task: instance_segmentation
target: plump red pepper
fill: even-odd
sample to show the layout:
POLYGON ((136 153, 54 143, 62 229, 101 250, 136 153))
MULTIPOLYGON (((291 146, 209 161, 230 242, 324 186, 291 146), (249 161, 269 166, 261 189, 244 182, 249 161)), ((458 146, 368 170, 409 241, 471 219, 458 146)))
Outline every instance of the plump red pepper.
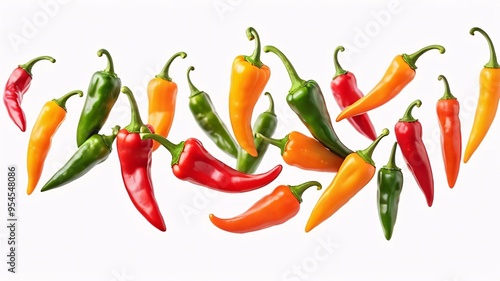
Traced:
POLYGON ((199 140, 194 138, 190 138, 177 144, 173 144, 168 140, 159 135, 148 133, 143 133, 140 138, 154 140, 158 142, 168 150, 172 156, 171 167, 174 174, 177 178, 199 185, 223 192, 234 193, 238 193, 250 191, 260 188, 268 184, 278 177, 282 169, 282 165, 277 165, 272 169, 264 173, 258 174, 247 174, 234 169, 212 156, 203 146, 199 140))
POLYGON ((136 208, 153 226, 162 231, 166 231, 166 227, 161 213, 155 198, 150 173, 151 167, 153 140, 142 140, 139 133, 151 133, 153 128, 143 123, 139 114, 138 106, 132 93, 128 87, 124 86, 121 91, 129 98, 131 106, 131 123, 127 126, 119 131, 117 138, 117 150, 124 184, 130 198, 136 208))
MULTIPOLYGON (((337 56, 339 51, 343 51, 346 49, 342 46, 338 46, 334 52, 334 62, 336 73, 330 84, 334 98, 341 110, 342 110, 354 103, 364 96, 357 86, 356 78, 353 73, 343 69, 338 62, 337 56)), ((352 126, 359 132, 373 141, 377 138, 377 135, 373 125, 367 113, 365 113, 354 116, 347 119, 352 126)))
POLYGON ((318 181, 310 181, 295 186, 281 185, 274 189, 272 193, 265 196, 254 204, 245 212, 235 217, 225 219, 219 218, 212 214, 208 216, 214 225, 223 230, 234 233, 245 233, 259 230, 284 223, 295 216, 299 212, 302 199, 302 195, 305 190, 312 186, 317 186, 317 190, 321 190, 322 186, 318 181))
POLYGON ((26 121, 25 114, 21 106, 24 94, 28 91, 32 79, 32 75, 31 71, 34 64, 41 60, 48 60, 54 64, 55 59, 49 56, 41 56, 36 58, 35 58, 24 64, 18 66, 11 74, 6 84, 4 94, 4 103, 8 113, 13 122, 19 127, 23 133, 26 129, 26 121))
POLYGON ((433 203, 434 193, 434 183, 432 170, 427 151, 422 139, 422 127, 420 122, 411 115, 411 112, 414 106, 421 107, 421 100, 416 100, 409 105, 404 115, 395 126, 395 133, 398 144, 402 152, 403 157, 407 165, 425 196, 429 207, 431 207, 433 203))

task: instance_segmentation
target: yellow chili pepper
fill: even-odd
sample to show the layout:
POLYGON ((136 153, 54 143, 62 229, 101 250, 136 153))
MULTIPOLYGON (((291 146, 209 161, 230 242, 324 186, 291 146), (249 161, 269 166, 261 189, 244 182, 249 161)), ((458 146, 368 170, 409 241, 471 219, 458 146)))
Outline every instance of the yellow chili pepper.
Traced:
POLYGON ((27 153, 27 169, 28 179, 27 194, 29 195, 34 191, 42 173, 45 160, 50 148, 53 136, 66 117, 66 107, 65 107, 67 99, 74 95, 78 94, 81 98, 83 96, 83 92, 79 90, 70 92, 58 99, 54 99, 46 103, 42 109, 35 124, 34 124, 29 141, 27 153))
POLYGON ((255 40, 256 44, 255 50, 251 56, 237 56, 233 62, 230 82, 229 105, 229 111, 232 128, 237 142, 247 153, 256 158, 258 155, 255 145, 251 123, 252 116, 254 107, 263 91, 270 77, 270 69, 260 61, 261 45, 259 37, 255 29, 250 27, 245 31, 249 40, 255 40))
MULTIPOLYGON (((169 59, 159 74, 149 81, 147 89, 148 99, 148 124, 154 128, 156 134, 162 135, 165 139, 167 137, 173 122, 175 111, 176 100, 178 88, 176 83, 172 81, 168 74, 169 68, 174 59, 178 57, 184 58, 188 55, 184 52, 178 52, 169 59)), ((152 151, 155 151, 160 145, 157 141, 154 141, 152 151)))
POLYGON ((381 139, 389 134, 389 129, 383 129, 382 134, 366 149, 354 152, 348 155, 344 160, 332 182, 325 190, 321 196, 313 209, 305 227, 305 231, 308 232, 320 224, 334 214, 365 186, 368 184, 375 174, 376 170, 374 161, 372 159, 373 152, 376 146, 381 139))
POLYGON ((486 135, 495 117, 497 111, 500 94, 500 66, 497 61, 495 50, 492 42, 489 36, 482 29, 475 27, 470 30, 470 34, 473 36, 476 30, 485 37, 488 43, 490 50, 490 59, 481 71, 480 76, 480 91, 474 119, 471 131, 464 155, 464 163, 467 163, 472 155, 479 146, 486 135))
POLYGON ((429 45, 410 55, 406 54, 398 55, 395 57, 382 78, 370 92, 343 110, 335 120, 338 122, 346 118, 350 118, 357 115, 362 114, 385 104, 398 95, 415 77, 417 67, 415 64, 419 57, 426 52, 433 49, 438 49, 442 55, 445 51, 445 47, 438 45, 429 45))

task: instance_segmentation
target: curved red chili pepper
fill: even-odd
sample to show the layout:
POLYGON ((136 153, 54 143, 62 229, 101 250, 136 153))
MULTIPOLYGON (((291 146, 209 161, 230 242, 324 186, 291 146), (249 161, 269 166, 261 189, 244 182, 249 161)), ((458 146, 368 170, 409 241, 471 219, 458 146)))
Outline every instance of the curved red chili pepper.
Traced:
POLYGON ((404 115, 395 126, 395 133, 398 144, 402 152, 403 157, 407 165, 425 196, 429 207, 431 207, 433 203, 434 193, 434 184, 431 166, 427 152, 422 139, 422 127, 420 122, 411 115, 411 111, 415 106, 420 107, 421 103, 421 100, 416 100, 409 105, 404 115))
POLYGON ((247 174, 234 169, 212 156, 203 146, 199 140, 194 138, 190 138, 178 144, 174 144, 162 136, 154 134, 145 133, 140 135, 144 139, 151 139, 156 141, 166 148, 172 155, 171 167, 174 174, 177 178, 199 185, 207 187, 218 191, 232 193, 238 193, 250 191, 263 187, 273 181, 280 173, 282 169, 282 165, 277 165, 272 169, 264 173, 258 174, 247 174))
POLYGON ((48 60, 54 64, 55 59, 49 56, 41 56, 36 58, 35 58, 24 64, 18 66, 11 74, 6 84, 3 99, 8 113, 13 122, 19 127, 23 133, 26 129, 26 121, 25 114, 21 106, 23 96, 28 90, 30 86, 32 78, 31 69, 35 63, 41 60, 48 60))
POLYGON ((151 167, 153 140, 141 140, 140 133, 151 132, 152 127, 143 124, 139 114, 137 104, 133 95, 129 88, 125 86, 121 90, 129 99, 132 110, 132 121, 128 126, 120 130, 116 138, 117 150, 121 167, 122 176, 125 187, 130 198, 136 208, 153 226, 162 231, 166 231, 166 227, 154 195, 150 172, 151 167))
MULTIPOLYGON (((343 51, 346 49, 342 46, 338 46, 334 52, 334 62, 336 73, 330 84, 334 98, 341 110, 342 110, 351 105, 364 96, 357 86, 357 82, 353 73, 343 69, 338 62, 337 57, 339 51, 343 51)), ((354 116, 347 119, 352 126, 359 132, 368 138, 374 141, 377 137, 377 135, 373 125, 367 113, 364 113, 359 115, 354 116)))
POLYGON ((275 188, 272 193, 265 196, 258 201, 242 214, 232 218, 225 219, 219 218, 212 214, 208 216, 214 225, 223 230, 234 233, 245 233, 259 230, 284 223, 295 216, 299 212, 302 199, 302 195, 305 190, 312 186, 317 186, 317 190, 321 190, 322 186, 318 181, 309 181, 296 186, 282 185, 275 188))

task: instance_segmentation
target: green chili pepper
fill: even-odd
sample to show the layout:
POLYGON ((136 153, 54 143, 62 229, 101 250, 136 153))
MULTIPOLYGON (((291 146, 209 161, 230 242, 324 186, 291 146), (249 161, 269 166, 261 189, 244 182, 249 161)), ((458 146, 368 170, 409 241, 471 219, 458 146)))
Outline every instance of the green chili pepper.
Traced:
POLYGON ((116 102, 120 93, 121 85, 121 80, 114 71, 114 68, 112 58, 109 52, 105 49, 101 49, 96 53, 100 57, 104 54, 107 58, 108 64, 105 70, 95 72, 92 77, 89 86, 85 102, 79 121, 77 129, 77 144, 79 148, 89 137, 95 134, 98 134, 108 117, 112 108, 116 102))
POLYGON ((266 137, 270 138, 274 133, 276 129, 277 125, 277 117, 274 111, 274 102, 272 97, 270 93, 266 92, 265 95, 267 95, 269 99, 270 104, 268 110, 267 110, 259 115, 256 120, 253 127, 254 141, 258 153, 258 157, 254 157, 249 154, 243 149, 239 149, 237 158, 236 169, 239 171, 247 173, 254 173, 257 169, 261 162, 269 146, 269 142, 265 141, 261 138, 256 135, 261 134, 266 137))
POLYGON ((189 108, 197 123, 214 143, 223 151, 234 158, 237 158, 238 154, 238 149, 235 141, 224 123, 217 113, 209 95, 206 92, 198 90, 192 83, 190 79, 190 72, 195 69, 193 66, 189 66, 187 74, 187 78, 191 93, 189 97, 189 108))
POLYGON ((300 78, 292 65, 286 56, 274 46, 264 46, 264 52, 271 52, 275 54, 280 58, 289 74, 292 84, 286 99, 288 104, 291 108, 298 116, 313 136, 325 146, 340 157, 344 158, 353 152, 342 143, 334 131, 331 119, 321 90, 317 82, 313 80, 306 81, 300 78))
POLYGON ((106 135, 94 134, 83 143, 65 165, 56 172, 41 189, 42 192, 50 190, 67 184, 81 177, 91 170, 92 168, 106 160, 112 151, 112 145, 120 129, 120 126, 115 126, 112 130, 112 135, 106 135))
POLYGON ((392 149, 388 163, 379 170, 378 175, 378 187, 377 196, 379 217, 384 231, 384 234, 387 240, 391 239, 397 216, 398 206, 403 184, 403 175, 400 168, 396 166, 395 159, 395 155, 397 144, 397 142, 395 142, 392 149))

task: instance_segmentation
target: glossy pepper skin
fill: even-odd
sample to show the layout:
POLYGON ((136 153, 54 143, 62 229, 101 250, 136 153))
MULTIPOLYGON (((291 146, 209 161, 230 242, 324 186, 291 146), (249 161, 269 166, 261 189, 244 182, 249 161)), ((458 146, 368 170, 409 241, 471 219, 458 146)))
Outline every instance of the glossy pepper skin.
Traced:
POLYGON ((43 192, 63 186, 85 175, 97 165, 105 161, 111 153, 112 149, 112 145, 120 128, 119 126, 115 126, 112 131, 112 135, 106 135, 96 134, 92 136, 83 143, 71 157, 47 182, 42 188, 41 191, 43 192))
MULTIPOLYGON (((343 52, 346 49, 342 46, 338 46, 334 52, 334 62, 336 73, 330 84, 334 99, 340 108, 342 110, 349 106, 364 96, 357 86, 357 81, 355 75, 351 72, 344 70, 340 65, 337 58, 339 50, 343 52)), ((373 141, 377 138, 377 136, 373 125, 367 113, 364 113, 347 119, 350 124, 360 133, 373 141)))
POLYGON ((24 94, 27 92, 31 84, 32 78, 32 68, 36 62, 43 60, 47 60, 53 63, 57 60, 49 56, 41 56, 36 58, 35 58, 24 64, 18 66, 11 74, 5 86, 3 99, 9 116, 13 122, 17 125, 22 132, 25 132, 26 128, 26 119, 25 114, 21 106, 22 104, 24 94))
POLYGON ((121 91, 128 97, 131 107, 131 120, 130 124, 120 130, 116 138, 118 155, 121 168, 122 178, 129 197, 136 208, 141 214, 149 222, 160 231, 166 231, 165 223, 156 200, 150 174, 152 158, 152 154, 153 140, 142 140, 139 133, 151 133, 152 127, 148 126, 143 123, 139 114, 138 106, 132 93, 128 87, 124 86, 121 91))
POLYGON ((385 239, 390 240, 392 236, 397 217, 399 201, 403 185, 404 178, 400 168, 396 165, 395 156, 397 146, 397 142, 395 142, 392 148, 388 163, 380 169, 379 168, 377 180, 377 203, 380 221, 383 228, 385 239))
POLYGON ((177 144, 174 144, 159 135, 144 133, 140 138, 156 140, 168 150, 172 155, 171 168, 174 174, 178 179, 186 181, 218 191, 230 193, 239 193, 251 191, 265 186, 274 180, 280 173, 282 169, 282 165, 277 165, 272 169, 264 173, 252 175, 240 172, 232 168, 215 158, 205 149, 200 141, 194 138, 190 138, 177 144))
POLYGON ((76 95, 83 96, 83 92, 78 90, 67 93, 67 94, 62 97, 48 102, 44 105, 32 129, 29 141, 27 155, 27 173, 28 177, 27 194, 29 195, 33 192, 37 185, 41 176, 46 158, 51 147, 52 142, 52 138, 65 119, 66 115, 66 102, 69 97, 76 95))
POLYGON ((100 57, 104 54, 107 58, 108 64, 105 70, 95 72, 92 77, 89 85, 84 106, 81 113, 77 127, 77 147, 81 146, 88 138, 95 134, 98 134, 100 130, 106 121, 109 115, 111 110, 116 102, 120 93, 121 80, 114 71, 114 67, 111 55, 106 49, 101 49, 96 53, 100 57))
POLYGON ((412 116, 411 111, 415 106, 420 107, 421 105, 421 100, 416 100, 409 105, 404 115, 395 126, 395 133, 398 144, 402 152, 403 157, 409 169, 426 198, 428 206, 431 207, 433 203, 434 195, 434 183, 432 170, 428 154, 422 139, 422 127, 420 122, 412 116))
POLYGON ((459 116, 460 109, 460 105, 456 97, 451 94, 448 82, 445 76, 441 75, 437 78, 444 81, 445 87, 444 95, 437 101, 436 108, 441 134, 441 147, 444 165, 448 184, 450 188, 454 187, 459 173, 461 160, 462 144, 461 124, 459 116))
POLYGON ((315 139, 296 131, 293 131, 281 139, 275 139, 261 135, 259 135, 263 140, 271 144, 280 148, 282 158, 288 165, 297 167, 301 169, 322 172, 337 172, 344 160, 344 159, 330 151, 323 145, 315 139))
POLYGON ((258 156, 254 141, 251 123, 252 116, 254 108, 266 85, 270 77, 270 71, 269 67, 262 63, 260 59, 261 49, 260 37, 254 28, 250 27, 246 31, 247 38, 250 40, 255 40, 255 48, 253 54, 249 56, 238 55, 233 62, 230 80, 229 105, 230 122, 237 142, 241 148, 254 157, 258 156))
POLYGON ((323 94, 317 82, 313 80, 306 81, 300 78, 288 59, 280 50, 273 46, 264 46, 264 52, 271 52, 275 54, 280 58, 288 72, 292 85, 286 98, 287 102, 290 107, 298 116, 314 137, 334 153, 343 158, 353 152, 343 144, 334 131, 331 120, 324 98, 323 94))
POLYGON ((337 122, 369 111, 379 107, 388 102, 398 95, 415 77, 417 67, 415 64, 419 57, 426 52, 433 49, 438 49, 442 55, 445 51, 445 48, 440 45, 431 45, 425 47, 414 53, 409 55, 407 54, 397 55, 393 60, 384 75, 374 88, 366 95, 351 105, 347 107, 340 113, 336 119, 337 122))
POLYGON ((245 151, 239 148, 238 155, 236 165, 236 170, 246 173, 255 173, 262 160, 268 149, 269 143, 265 141, 257 135, 265 135, 263 136, 271 137, 274 133, 276 129, 278 121, 277 117, 274 111, 274 102, 272 97, 270 93, 266 92, 265 94, 269 99, 270 104, 268 109, 260 114, 255 121, 253 128, 254 137, 255 141, 255 146, 258 153, 258 157, 254 157, 249 154, 245 151))
POLYGON ((269 194, 260 199, 245 212, 235 217, 226 219, 220 218, 212 214, 209 215, 209 218, 214 225, 220 229, 234 233, 246 233, 260 230, 281 224, 291 219, 299 212, 302 199, 302 195, 305 190, 312 186, 316 186, 319 191, 322 187, 320 183, 316 181, 310 181, 295 186, 285 185, 281 185, 277 187, 269 194))
POLYGON ((238 152, 237 144, 224 122, 218 114, 215 107, 212 102, 210 97, 206 92, 198 90, 191 81, 190 76, 191 71, 196 69, 192 66, 188 68, 187 74, 187 78, 191 94, 189 97, 189 108, 198 125, 205 133, 216 145, 220 149, 227 154, 234 158, 237 158, 238 152))
POLYGON ((389 134, 388 129, 384 129, 381 134, 369 147, 364 150, 357 151, 352 153, 346 157, 330 185, 326 188, 313 209, 306 224, 305 230, 307 233, 322 223, 334 214, 362 189, 362 188, 368 184, 375 174, 376 170, 375 165, 371 157, 376 146, 381 139, 389 134))
MULTIPOLYGON (((154 129, 157 134, 167 137, 172 125, 174 119, 176 102, 178 87, 169 75, 169 68, 172 63, 177 57, 186 58, 187 54, 184 52, 177 52, 167 62, 161 71, 161 72, 148 82, 147 90, 148 100, 148 122, 154 129)), ((153 141, 153 152, 159 147, 159 143, 153 141)))
POLYGON ((477 32, 481 33, 486 38, 490 51, 490 59, 488 63, 486 63, 480 73, 479 81, 480 87, 479 92, 479 96, 473 123, 469 137, 464 154, 464 163, 468 162, 485 137, 496 115, 498 104, 500 97, 500 66, 497 61, 496 54, 493 44, 488 34, 478 27, 475 27, 470 30, 470 34, 473 35, 477 32))

